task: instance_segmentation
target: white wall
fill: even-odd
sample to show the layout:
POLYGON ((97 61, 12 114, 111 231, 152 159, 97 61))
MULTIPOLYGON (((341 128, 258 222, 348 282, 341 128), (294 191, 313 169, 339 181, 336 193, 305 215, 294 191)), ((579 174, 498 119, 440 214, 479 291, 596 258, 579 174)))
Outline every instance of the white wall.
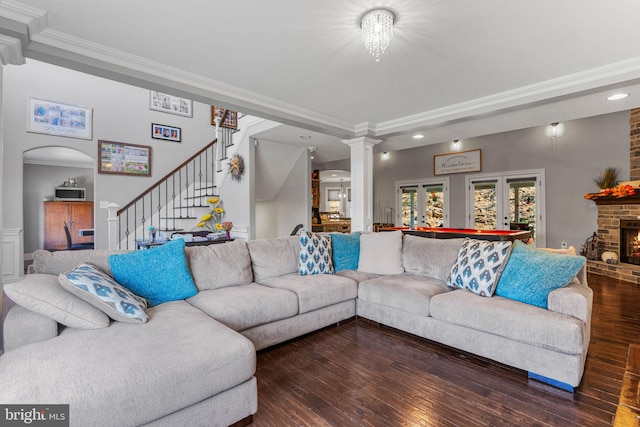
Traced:
POLYGON ((265 169, 289 170, 284 179, 279 178, 278 182, 282 182, 275 196, 269 200, 258 200, 255 204, 255 219, 256 238, 268 238, 288 236, 297 224, 303 224, 304 228, 309 228, 311 220, 310 180, 311 168, 307 149, 303 147, 296 147, 270 142, 266 143, 261 140, 257 148, 261 153, 255 157, 263 161, 256 160, 256 169, 261 169, 263 173, 256 173, 256 180, 260 176, 265 176, 265 169), (283 152, 281 150, 287 151, 289 158, 288 162, 273 160, 273 153, 283 152), (296 154, 295 158, 290 156, 292 152, 296 154), (272 159, 267 165, 266 159, 272 159))
MULTIPOLYGON (((47 146, 64 146, 81 151, 96 159, 98 139, 120 142, 152 146, 152 177, 137 177, 101 174, 94 174, 96 205, 100 200, 115 202, 123 206, 201 148, 215 138, 215 129, 210 124, 210 106, 194 102, 192 118, 149 110, 149 90, 142 89, 32 60, 28 60, 26 65, 3 67, 2 95, 4 128, 3 200, 12 201, 4 204, 2 215, 5 228, 23 228, 23 172, 22 153, 30 149, 47 146), (46 135, 26 132, 26 102, 29 96, 93 108, 93 140, 85 140, 46 135), (182 143, 151 139, 151 123, 158 123, 182 128, 182 143)), ((106 209, 95 208, 96 240, 96 248, 107 248, 106 209)))
MULTIPOLYGON (((560 133, 555 142, 549 137, 549 126, 533 128, 463 140, 459 143, 463 150, 482 148, 482 173, 500 172, 535 169, 545 169, 546 188, 547 247, 560 247, 563 240, 579 249, 585 241, 597 228, 597 211, 594 202, 583 199, 585 193, 597 191, 593 180, 600 171, 610 166, 620 168, 622 180, 629 180, 629 111, 560 123, 560 133)), ((389 160, 382 160, 380 153, 374 155, 374 207, 383 206, 393 207, 396 214, 394 185, 397 180, 433 178, 433 155, 455 151, 450 142, 411 149, 389 152, 389 160)), ((465 227, 465 174, 450 174, 451 227, 465 227)))

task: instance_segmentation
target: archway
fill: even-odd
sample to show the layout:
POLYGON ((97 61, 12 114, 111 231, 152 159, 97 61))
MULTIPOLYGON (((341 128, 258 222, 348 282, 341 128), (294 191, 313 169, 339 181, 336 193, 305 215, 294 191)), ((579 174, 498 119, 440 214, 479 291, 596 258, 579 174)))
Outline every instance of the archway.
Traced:
POLYGON ((54 200, 56 187, 63 186, 70 178, 76 180, 78 187, 86 189, 86 201, 94 201, 94 188, 95 160, 85 153, 72 148, 57 146, 49 146, 28 150, 23 153, 23 212, 24 252, 25 260, 29 260, 34 250, 44 248, 44 213, 43 202, 54 200))

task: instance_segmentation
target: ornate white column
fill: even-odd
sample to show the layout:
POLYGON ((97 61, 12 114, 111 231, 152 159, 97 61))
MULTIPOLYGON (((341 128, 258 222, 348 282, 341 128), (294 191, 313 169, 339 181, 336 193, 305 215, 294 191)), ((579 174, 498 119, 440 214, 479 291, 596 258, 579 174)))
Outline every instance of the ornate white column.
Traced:
POLYGON ((373 219, 373 176, 372 172, 373 164, 373 146, 381 141, 364 136, 348 140, 341 140, 351 148, 351 231, 372 231, 373 219))

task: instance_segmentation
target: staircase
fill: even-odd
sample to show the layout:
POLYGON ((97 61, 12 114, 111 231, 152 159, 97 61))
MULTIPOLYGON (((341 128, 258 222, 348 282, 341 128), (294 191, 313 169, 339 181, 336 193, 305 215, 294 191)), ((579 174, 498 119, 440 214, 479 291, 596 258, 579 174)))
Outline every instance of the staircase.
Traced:
POLYGON ((205 201, 211 197, 218 197, 219 192, 230 175, 226 169, 225 165, 241 146, 251 140, 251 135, 280 125, 279 123, 251 116, 238 116, 238 123, 243 125, 242 129, 217 128, 217 139, 208 144, 129 203, 111 214, 109 219, 110 249, 127 250, 137 249, 136 241, 149 239, 149 227, 153 227, 160 233, 159 237, 170 238, 173 233, 193 231, 203 231, 195 226, 204 214, 209 212, 210 207, 205 201))

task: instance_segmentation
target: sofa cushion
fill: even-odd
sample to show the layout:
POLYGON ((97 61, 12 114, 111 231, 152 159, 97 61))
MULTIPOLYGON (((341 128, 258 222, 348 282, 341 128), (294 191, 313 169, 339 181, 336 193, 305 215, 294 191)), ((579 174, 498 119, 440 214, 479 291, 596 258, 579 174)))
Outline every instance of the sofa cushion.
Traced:
POLYGON ((195 296, 186 300, 191 304, 200 309, 210 316, 236 331, 240 331, 297 315, 298 311, 298 296, 294 293, 287 290, 268 287, 253 283, 252 284, 201 291, 195 296))
POLYGON ((68 327, 82 329, 93 329, 106 328, 110 325, 109 319, 105 313, 62 288, 57 275, 43 274, 27 274, 22 281, 4 284, 4 290, 7 296, 17 304, 31 311, 54 320, 68 327))
POLYGON ((456 287, 468 290, 481 296, 491 297, 495 291, 496 286, 510 253, 511 245, 511 241, 488 241, 482 240, 466 239, 460 248, 457 259, 451 269, 451 273, 446 282, 447 286, 456 287))
POLYGON ((256 356, 254 346, 249 340, 218 322, 184 301, 174 301, 149 309, 149 322, 142 324, 114 322, 109 328, 92 331, 83 331, 67 328, 58 337, 33 345, 24 346, 3 354, 0 366, 0 401, 4 404, 31 404, 35 401, 53 404, 71 403, 72 425, 83 426, 111 425, 116 426, 142 425, 195 404, 251 379, 255 371, 256 356))
POLYGON ((436 295, 431 299, 430 310, 432 318, 469 328, 486 332, 513 340, 545 348, 570 354, 581 354, 584 350, 583 330, 586 325, 576 318, 497 296, 490 298, 484 298, 472 293, 461 290, 455 290, 449 293, 436 295))
POLYGON ((265 279, 261 284, 271 287, 288 290, 294 292, 298 297, 299 314, 301 314, 341 302, 357 298, 357 286, 356 282, 348 278, 336 275, 313 275, 301 276, 297 273, 293 273, 282 276, 265 279))
POLYGON ((404 272, 404 268, 402 264, 402 251, 403 233, 400 231, 388 231, 390 232, 368 233, 363 233, 360 237, 360 250, 358 266, 358 271, 370 273, 391 275, 404 272))
POLYGON ((246 243, 251 257, 252 266, 255 282, 262 283, 263 279, 280 276, 292 273, 297 273, 298 269, 298 260, 300 245, 297 235, 272 239, 265 239, 253 240, 246 243))
POLYGON ((357 270, 358 266, 360 247, 360 232, 356 232, 351 234, 335 233, 331 233, 330 235, 332 243, 332 257, 335 273, 344 270, 357 270))
POLYGON ((299 235, 300 248, 298 262, 299 275, 324 274, 333 274, 334 272, 332 257, 332 244, 330 236, 302 230, 299 235))
POLYGON ((548 296, 550 292, 568 285, 584 265, 586 260, 583 256, 573 256, 547 252, 529 246, 517 240, 496 289, 496 295, 544 308, 548 308, 548 296))
POLYGON ((114 279, 91 264, 83 263, 73 270, 59 275, 59 282, 63 288, 102 311, 114 320, 133 323, 145 323, 148 319, 146 312, 147 302, 119 284, 114 279))
POLYGON ((433 296, 442 293, 446 293, 450 291, 443 281, 416 274, 406 273, 397 275, 383 276, 358 283, 358 298, 365 301, 402 310, 414 314, 422 316, 430 316, 430 301, 433 296))
POLYGON ((185 252, 194 281, 199 290, 216 289, 223 287, 249 284, 254 280, 251 268, 251 261, 246 243, 240 240, 221 244, 186 247, 185 252))
POLYGON ((402 255, 402 261, 405 272, 417 274, 445 281, 451 272, 451 268, 455 262, 460 248, 465 239, 460 238, 446 239, 427 238, 413 235, 405 235, 403 240, 402 255))
POLYGON ((115 254, 108 257, 115 280, 136 294, 146 299, 149 306, 155 306, 165 302, 189 298, 197 293, 197 289, 187 265, 184 247, 185 249, 184 239, 178 239, 150 249, 137 251, 124 254, 115 254))
POLYGON ((336 275, 349 278, 359 283, 363 281, 382 276, 377 274, 361 272, 356 270, 343 270, 336 273, 336 275))
POLYGON ((107 250, 80 250, 58 251, 52 252, 38 249, 33 254, 33 262, 32 266, 35 273, 58 275, 71 270, 83 262, 90 263, 113 277, 109 263, 109 255, 116 253, 125 253, 124 251, 120 252, 111 252, 107 250))

